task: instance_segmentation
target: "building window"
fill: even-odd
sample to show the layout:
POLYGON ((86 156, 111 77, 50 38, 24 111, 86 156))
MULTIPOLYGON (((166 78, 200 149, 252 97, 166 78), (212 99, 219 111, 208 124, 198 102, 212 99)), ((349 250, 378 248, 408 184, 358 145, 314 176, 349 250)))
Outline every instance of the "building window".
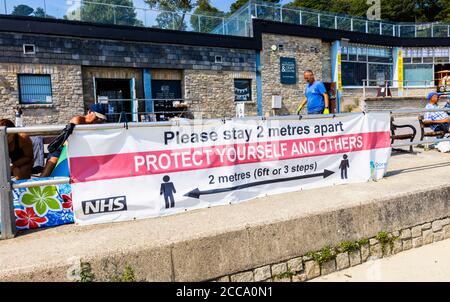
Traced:
POLYGON ((252 98, 251 81, 250 79, 235 79, 234 81, 235 97, 235 101, 251 101, 252 98))
POLYGON ((342 80, 343 86, 375 86, 384 85, 385 81, 390 81, 389 85, 392 86, 393 72, 393 55, 392 48, 385 48, 352 44, 347 47, 343 47, 341 50, 342 54, 342 80), (368 81, 364 85, 364 80, 368 81))
POLYGON ((52 94, 51 79, 50 75, 19 74, 18 76, 19 84, 19 99, 21 104, 48 104, 52 103, 52 94))
POLYGON ((433 64, 404 64, 404 86, 433 86, 433 64))
POLYGON ((367 79, 367 67, 366 63, 347 62, 343 62, 341 66, 342 72, 342 82, 343 86, 362 86, 363 84, 363 80, 367 79))

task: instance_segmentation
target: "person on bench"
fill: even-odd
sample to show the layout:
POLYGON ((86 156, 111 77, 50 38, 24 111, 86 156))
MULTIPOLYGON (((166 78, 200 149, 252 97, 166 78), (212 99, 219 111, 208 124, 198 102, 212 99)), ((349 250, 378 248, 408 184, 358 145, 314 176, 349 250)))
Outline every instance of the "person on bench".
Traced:
MULTIPOLYGON (((424 121, 430 123, 429 127, 435 131, 442 131, 446 133, 450 133, 450 117, 446 112, 442 111, 436 112, 426 112, 424 115, 424 121)), ((430 92, 427 97, 428 103, 425 108, 428 109, 439 109, 437 104, 439 100, 439 94, 435 92, 430 92)))
MULTIPOLYGON (((30 178, 34 162, 34 157, 32 141, 28 135, 24 133, 19 133, 17 134, 8 134, 7 136, 9 156, 12 165, 11 168, 12 175, 18 180, 28 179, 30 178)), ((15 124, 11 120, 5 119, 0 119, 0 125, 9 128, 14 128, 15 124)))
MULTIPOLYGON (((47 162, 42 173, 41 172, 41 177, 47 177, 52 176, 52 173, 56 166, 63 150, 65 141, 72 132, 75 126, 75 125, 86 124, 96 124, 105 122, 107 119, 106 114, 106 110, 103 104, 96 103, 90 106, 88 113, 84 116, 76 116, 72 118, 70 122, 63 131, 56 139, 57 140, 51 143, 59 146, 55 150, 49 154, 47 162)), ((50 150, 50 144, 49 147, 50 150)))

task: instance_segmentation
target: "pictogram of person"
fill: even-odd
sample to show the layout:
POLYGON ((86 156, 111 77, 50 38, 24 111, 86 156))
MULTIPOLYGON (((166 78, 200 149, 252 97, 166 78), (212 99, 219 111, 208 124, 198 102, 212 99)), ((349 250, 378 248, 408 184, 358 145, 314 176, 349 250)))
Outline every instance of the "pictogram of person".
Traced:
POLYGON ((166 209, 175 207, 175 202, 173 194, 176 193, 176 190, 173 183, 171 182, 170 181, 170 177, 167 175, 163 177, 163 179, 164 183, 161 184, 160 193, 160 195, 164 195, 166 209), (170 199, 170 203, 169 205, 169 201, 170 199))
POLYGON ((341 169, 341 179, 348 179, 347 170, 349 168, 350 168, 348 157, 349 156, 345 154, 343 157, 343 159, 340 164, 339 169, 341 169))

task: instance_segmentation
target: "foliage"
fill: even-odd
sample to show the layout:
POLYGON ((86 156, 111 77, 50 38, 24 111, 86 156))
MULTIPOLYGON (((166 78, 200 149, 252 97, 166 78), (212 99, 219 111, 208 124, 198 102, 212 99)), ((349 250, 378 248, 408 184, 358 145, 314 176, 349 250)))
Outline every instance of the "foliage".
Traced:
POLYGON ((336 258, 336 251, 333 249, 329 247, 326 247, 319 251, 311 252, 307 253, 307 256, 311 257, 312 259, 321 265, 336 258))
POLYGON ((398 239, 398 238, 384 231, 380 231, 375 238, 380 242, 382 250, 383 255, 385 255, 387 245, 389 245, 391 253, 394 245, 394 241, 398 239))
POLYGON ((187 12, 188 13, 197 6, 197 2, 190 0, 144 0, 151 8, 163 11, 157 16, 156 21, 158 24, 158 28, 180 30, 186 30, 187 26, 185 21, 187 12))
POLYGON ((210 0, 199 0, 197 8, 194 10, 194 14, 191 18, 191 25, 196 31, 203 32, 212 32, 218 25, 222 24, 222 19, 214 17, 224 17, 225 13, 214 7, 210 4, 210 0), (202 16, 195 16, 200 15, 202 16))
POLYGON ((80 19, 83 21, 101 23, 124 25, 137 26, 143 26, 142 21, 138 20, 136 12, 133 6, 132 0, 97 0, 96 3, 88 2, 83 2, 83 3, 80 9, 80 19), (121 7, 126 6, 128 7, 121 7))
POLYGON ((350 253, 359 249, 360 246, 359 246, 358 242, 348 241, 344 241, 346 242, 342 242, 339 246, 339 251, 345 253, 347 252, 350 253))
POLYGON ((15 6, 11 14, 17 16, 30 16, 34 11, 34 9, 26 5, 22 4, 21 5, 15 6))
POLYGON ((89 263, 83 262, 81 263, 80 282, 93 282, 95 278, 95 276, 92 271, 91 265, 89 263))

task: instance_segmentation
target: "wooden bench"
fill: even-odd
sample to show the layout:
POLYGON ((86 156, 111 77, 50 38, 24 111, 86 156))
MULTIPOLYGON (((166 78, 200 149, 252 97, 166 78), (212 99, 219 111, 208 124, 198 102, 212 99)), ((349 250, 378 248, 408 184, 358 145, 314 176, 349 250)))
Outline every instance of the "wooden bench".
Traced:
POLYGON ((433 131, 435 130, 429 131, 425 131, 425 128, 430 128, 430 126, 434 123, 430 121, 425 121, 423 115, 420 115, 418 118, 420 126, 421 132, 421 139, 419 140, 423 141, 425 137, 432 137, 441 138, 445 136, 445 132, 443 131, 433 131))
MULTIPOLYGON (((410 140, 410 142, 413 142, 415 138, 417 131, 414 126, 407 124, 403 125, 399 125, 394 123, 394 117, 391 117, 391 122, 390 126, 391 130, 391 145, 393 144, 395 140, 410 140), (411 133, 399 134, 395 133, 398 128, 409 128, 411 129, 411 133)), ((410 146, 410 151, 412 154, 413 150, 413 146, 410 146)))

